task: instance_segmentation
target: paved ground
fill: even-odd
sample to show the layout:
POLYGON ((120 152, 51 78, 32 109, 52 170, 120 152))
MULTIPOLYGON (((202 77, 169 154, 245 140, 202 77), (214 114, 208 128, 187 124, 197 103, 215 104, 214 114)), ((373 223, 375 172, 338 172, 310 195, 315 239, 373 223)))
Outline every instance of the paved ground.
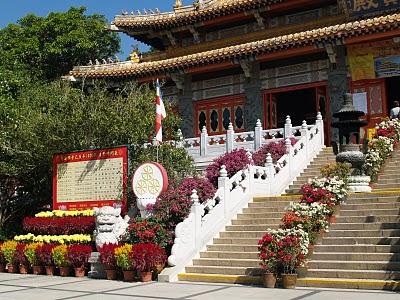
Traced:
POLYGON ((156 282, 146 283, 127 283, 119 281, 93 280, 86 278, 81 279, 72 277, 68 278, 0 273, 0 299, 15 300, 21 299, 26 300, 44 300, 55 299, 59 300, 76 299, 90 300, 117 299, 133 299, 156 300, 164 299, 173 300, 227 299, 231 300, 240 299, 256 299, 309 300, 342 300, 362 298, 362 300, 400 300, 400 293, 380 291, 354 290, 317 289, 305 288, 298 288, 294 290, 272 289, 257 287, 221 284, 205 284, 180 282, 176 283, 160 283, 156 282))

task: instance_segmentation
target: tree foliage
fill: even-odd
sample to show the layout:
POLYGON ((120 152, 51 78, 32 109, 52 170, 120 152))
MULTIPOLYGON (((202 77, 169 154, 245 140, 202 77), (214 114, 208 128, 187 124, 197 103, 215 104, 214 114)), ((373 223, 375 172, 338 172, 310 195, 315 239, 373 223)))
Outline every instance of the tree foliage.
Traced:
POLYGON ((6 69, 16 70, 15 64, 21 65, 33 75, 49 80, 57 78, 68 73, 74 66, 85 64, 91 59, 101 59, 113 56, 119 51, 120 41, 117 34, 105 30, 107 22, 105 17, 97 14, 85 15, 85 7, 76 8, 72 7, 66 12, 54 12, 45 17, 41 17, 30 14, 20 19, 17 24, 11 24, 0 30, 0 62, 6 69))
MULTIPOLYGON (((149 141, 154 133, 155 113, 155 92, 152 86, 129 83, 122 89, 110 92, 105 84, 99 84, 90 89, 90 93, 60 81, 49 83, 36 83, 23 88, 16 99, 0 100, 1 131, 0 140, 0 181, 3 186, 8 181, 8 189, 1 192, 3 198, 0 204, 0 227, 13 217, 18 217, 14 208, 12 215, 7 209, 18 207, 19 212, 25 212, 24 208, 31 209, 33 203, 38 207, 51 203, 51 166, 53 153, 130 144, 130 159, 134 166, 150 157, 153 152, 146 152, 141 145, 149 141), (18 187, 18 196, 13 192, 18 187)), ((173 170, 173 177, 185 176, 185 170, 193 170, 192 161, 183 149, 175 150, 163 147, 160 153, 163 160, 169 170, 173 170), (178 161, 176 169, 171 164, 178 161)), ((171 111, 171 107, 166 103, 168 115, 163 124, 165 132, 176 132, 180 119, 171 111)))

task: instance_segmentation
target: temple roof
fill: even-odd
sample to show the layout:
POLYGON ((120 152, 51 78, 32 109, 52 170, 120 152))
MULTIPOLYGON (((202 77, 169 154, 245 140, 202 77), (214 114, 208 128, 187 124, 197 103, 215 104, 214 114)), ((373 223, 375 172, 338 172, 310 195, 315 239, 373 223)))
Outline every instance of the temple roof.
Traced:
MULTIPOLYGON (((271 4, 283 2, 288 0, 210 0, 208 1, 203 1, 203 4, 187 6, 175 9, 173 12, 145 14, 141 15, 120 15, 116 16, 112 24, 114 25, 113 29, 124 28, 128 28, 133 31, 138 30, 142 31, 146 29, 164 29, 179 26, 184 26, 211 19, 217 18, 226 15, 257 9, 262 7, 266 7, 271 4)), ((297 0, 289 0, 293 1, 297 0)))
POLYGON ((227 62, 251 56, 255 56, 279 51, 287 49, 307 46, 316 44, 341 38, 348 38, 365 35, 378 32, 384 32, 394 30, 400 28, 400 14, 389 15, 351 22, 334 25, 296 33, 283 35, 275 37, 207 51, 188 55, 155 61, 148 62, 136 63, 130 61, 108 64, 75 67, 70 73, 71 79, 76 77, 95 78, 102 78, 106 77, 113 78, 130 76, 139 78, 149 76, 156 76, 203 65, 227 62))

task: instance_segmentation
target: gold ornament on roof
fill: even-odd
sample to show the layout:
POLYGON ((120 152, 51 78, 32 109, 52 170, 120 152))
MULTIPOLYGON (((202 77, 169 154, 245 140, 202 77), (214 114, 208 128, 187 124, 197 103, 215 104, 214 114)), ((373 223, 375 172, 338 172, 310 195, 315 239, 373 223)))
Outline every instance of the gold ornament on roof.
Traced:
POLYGON ((130 60, 135 63, 139 63, 140 61, 139 51, 136 49, 132 51, 130 55, 130 60))
POLYGON ((174 7, 175 9, 178 8, 182 7, 182 1, 180 0, 176 0, 175 3, 174 7))

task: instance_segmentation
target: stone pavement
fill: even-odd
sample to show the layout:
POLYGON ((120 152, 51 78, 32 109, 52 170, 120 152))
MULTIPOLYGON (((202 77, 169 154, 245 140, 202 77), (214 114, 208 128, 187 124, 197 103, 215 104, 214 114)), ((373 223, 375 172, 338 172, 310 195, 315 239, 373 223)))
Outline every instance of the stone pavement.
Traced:
POLYGON ((342 300, 362 298, 364 300, 400 300, 400 294, 394 292, 358 290, 342 290, 307 288, 298 288, 294 290, 268 289, 260 287, 220 284, 189 283, 185 282, 169 283, 160 283, 156 282, 146 283, 127 283, 120 281, 94 280, 93 279, 68 277, 66 278, 56 277, 0 273, 0 299, 15 300, 21 299, 26 300, 59 300, 76 299, 91 300, 116 299, 171 300, 180 299, 178 300, 225 299, 233 300, 238 299, 257 299, 308 300, 334 300, 338 299, 342 300))

